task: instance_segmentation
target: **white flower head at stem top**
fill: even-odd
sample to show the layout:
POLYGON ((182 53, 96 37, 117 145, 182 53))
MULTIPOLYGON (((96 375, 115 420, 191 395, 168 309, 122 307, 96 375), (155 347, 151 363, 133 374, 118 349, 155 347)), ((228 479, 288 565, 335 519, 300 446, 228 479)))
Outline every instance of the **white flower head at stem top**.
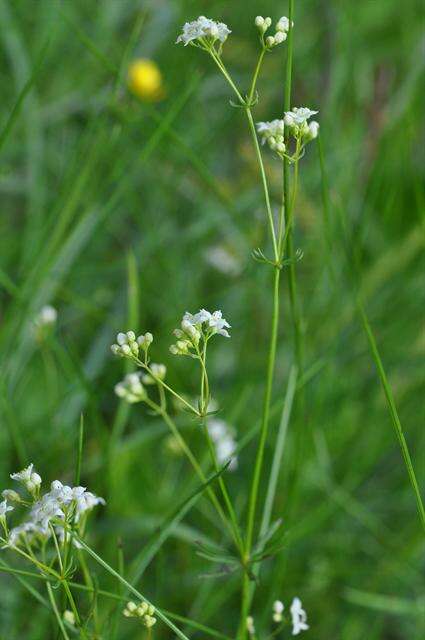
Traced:
POLYGON ((292 627, 293 625, 292 635, 297 635, 301 632, 309 629, 307 622, 307 615, 305 611, 302 607, 302 601, 297 597, 295 597, 292 602, 290 609, 292 620, 292 627))
POLYGON ((176 344, 170 346, 170 351, 175 355, 188 355, 196 358, 194 354, 198 348, 199 343, 202 337, 206 341, 213 335, 220 335, 229 338, 230 334, 227 330, 231 326, 222 315, 222 311, 218 310, 212 313, 202 308, 198 313, 194 314, 186 312, 183 317, 180 329, 175 329, 174 334, 178 339, 176 344))
POLYGON ((305 123, 310 117, 319 113, 306 107, 294 107, 291 111, 285 112, 284 123, 289 126, 296 125, 301 125, 305 123))
POLYGON ((143 401, 147 396, 146 391, 141 381, 139 373, 130 373, 125 376, 124 380, 115 385, 114 391, 119 398, 121 398, 129 403, 135 403, 143 401))
POLYGON ((282 615, 284 610, 284 605, 280 600, 276 600, 273 605, 273 621, 277 623, 281 622, 283 617, 282 615))
POLYGON ((225 42, 228 36, 231 32, 229 28, 223 23, 215 21, 204 16, 201 16, 193 21, 185 23, 183 27, 182 32, 177 38, 176 43, 182 42, 186 46, 191 43, 207 40, 209 44, 214 44, 215 41, 219 40, 222 45, 225 42))
POLYGON ((123 611, 123 615, 128 618, 140 618, 144 624, 147 628, 151 628, 155 624, 157 620, 154 616, 155 612, 155 606, 142 602, 137 605, 135 602, 131 601, 126 604, 126 606, 123 611))
POLYGON ((10 475, 11 479, 12 479, 23 484, 29 493, 33 494, 37 492, 41 484, 42 480, 40 476, 34 469, 34 465, 32 463, 27 467, 19 472, 14 473, 10 475))
POLYGON ((261 137, 261 141, 263 145, 267 142, 271 149, 279 153, 284 153, 286 149, 284 141, 284 120, 280 119, 276 119, 271 121, 261 122, 256 123, 257 131, 261 137))

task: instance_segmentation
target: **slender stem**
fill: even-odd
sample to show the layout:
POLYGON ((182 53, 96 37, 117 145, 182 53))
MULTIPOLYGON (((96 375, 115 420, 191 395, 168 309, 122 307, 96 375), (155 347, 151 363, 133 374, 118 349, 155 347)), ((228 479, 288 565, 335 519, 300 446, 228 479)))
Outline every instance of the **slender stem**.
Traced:
POLYGON ((264 46, 263 46, 262 50, 261 50, 257 64, 255 70, 252 81, 248 99, 249 104, 251 104, 254 97, 254 95, 259 74, 263 60, 266 50, 264 46))
MULTIPOLYGON (((220 69, 234 91, 241 103, 241 106, 245 105, 245 110, 253 141, 261 176, 268 219, 273 246, 275 260, 278 261, 278 249, 272 211, 270 201, 267 179, 260 147, 250 106, 249 107, 250 102, 245 103, 239 91, 236 87, 220 58, 219 58, 213 53, 211 53, 212 58, 220 69)), ((255 86, 256 78, 254 73, 253 87, 255 91, 255 86)), ((262 62, 262 56, 260 56, 259 62, 262 62)))
POLYGON ((135 357, 135 362, 142 368, 148 372, 150 376, 154 379, 156 383, 164 388, 186 406, 193 413, 199 417, 199 412, 186 400, 179 394, 175 391, 160 378, 155 375, 146 363, 135 357))
MULTIPOLYGON (((264 397, 260 437, 255 463, 250 495, 249 499, 247 529, 245 549, 246 561, 249 561, 252 546, 258 493, 265 448, 267 439, 274 372, 276 356, 278 332, 279 312, 279 294, 280 270, 277 266, 274 270, 273 299, 273 307, 267 372, 266 385, 264 397)), ((243 584, 241 620, 239 634, 242 639, 246 637, 246 619, 249 613, 250 589, 250 583, 249 576, 245 573, 243 584)))
MULTIPOLYGON (((90 555, 94 558, 98 564, 99 564, 118 580, 134 595, 142 601, 149 605, 153 604, 132 585, 99 556, 80 538, 72 531, 72 534, 86 551, 90 555)), ((161 609, 156 608, 156 615, 182 640, 189 640, 185 634, 176 627, 161 609)))
MULTIPOLYGON (((170 415, 158 405, 149 399, 144 401, 157 413, 163 418, 184 453, 189 461, 200 480, 204 483, 208 481, 202 469, 192 451, 180 433, 170 415)), ((236 534, 236 532, 227 519, 220 503, 212 488, 209 485, 206 490, 211 501, 222 521, 228 527, 230 532, 234 539, 237 549, 241 550, 239 538, 236 534)))
POLYGON ((70 640, 66 630, 55 600, 51 584, 47 581, 46 586, 50 601, 60 629, 65 640, 70 640))

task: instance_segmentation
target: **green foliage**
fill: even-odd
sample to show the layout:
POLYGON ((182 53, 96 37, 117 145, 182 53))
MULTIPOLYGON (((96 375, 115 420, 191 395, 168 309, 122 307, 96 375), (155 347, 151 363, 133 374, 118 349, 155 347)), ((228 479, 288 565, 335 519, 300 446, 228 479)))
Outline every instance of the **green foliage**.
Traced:
MULTIPOLYGON (((0 251, 0 488, 7 487, 10 473, 33 461, 47 483, 56 478, 72 483, 75 475, 108 503, 92 520, 88 544, 116 571, 124 562, 124 575, 190 638, 226 637, 234 632, 240 610, 240 574, 221 568, 234 563, 222 525, 186 460, 170 448, 166 426, 147 410, 119 403, 112 389, 122 376, 122 363, 113 359, 108 348, 118 330, 133 328, 154 333, 154 361, 167 362, 169 382, 192 397, 197 393, 195 372, 186 359, 168 356, 173 330, 185 309, 220 308, 232 324, 232 340, 216 342, 209 356, 209 375, 223 415, 235 427, 240 448, 238 473, 223 473, 239 516, 246 511, 261 412, 270 307, 270 266, 253 261, 251 253, 258 246, 271 256, 255 155, 242 114, 228 104, 232 95, 215 68, 198 51, 173 45, 182 22, 204 13, 227 23, 233 31, 223 57, 246 91, 259 49, 253 17, 287 13, 287 3, 257 2, 91 0, 62 3, 57 0, 0 0, 2 103, 0 109, 1 194, 0 251), (158 104, 142 103, 126 89, 126 66, 134 57, 154 58, 163 72, 166 95, 158 104), (58 308, 57 326, 36 341, 31 322, 47 302, 58 308), (225 274, 211 264, 211 249, 218 247, 233 258, 234 269, 225 274), (81 432, 81 414, 84 418, 84 447, 80 458, 81 432)), ((353 640, 419 640, 423 635, 422 532, 411 487, 390 416, 401 422, 419 484, 423 481, 423 361, 424 337, 419 333, 424 309, 421 144, 420 3, 307 0, 295 2, 293 105, 308 104, 320 111, 321 146, 310 145, 300 171, 293 243, 304 255, 296 264, 305 371, 295 376, 287 277, 284 273, 274 396, 261 490, 261 505, 272 490, 276 497, 274 513, 256 513, 265 540, 255 553, 266 555, 251 610, 258 630, 269 627, 272 601, 300 595, 309 614, 310 638, 353 640), (397 410, 390 415, 357 306, 357 292, 362 299, 397 410), (290 405, 282 416, 285 393, 290 405), (277 474, 275 456, 283 457, 277 474)), ((9 572, 11 556, 0 551, 0 638, 34 640, 56 638, 58 626, 39 578, 9 572)), ((135 638, 134 625, 120 615, 126 586, 88 557, 96 595, 91 606, 116 640, 135 638)), ((270 120, 283 112, 285 45, 266 57, 257 89, 261 99, 253 108, 255 120, 270 120)), ((204 446, 198 424, 183 414, 178 425, 201 459, 204 446)), ((279 161, 264 152, 274 210, 282 179, 279 161)), ((158 622, 154 638, 170 638, 168 627, 158 622)))

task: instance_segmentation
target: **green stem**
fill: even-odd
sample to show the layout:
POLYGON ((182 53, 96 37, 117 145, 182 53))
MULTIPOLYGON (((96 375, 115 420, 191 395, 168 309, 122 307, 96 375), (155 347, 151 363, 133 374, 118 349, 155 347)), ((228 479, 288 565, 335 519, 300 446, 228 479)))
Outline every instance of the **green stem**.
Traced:
MULTIPOLYGON (((99 556, 80 538, 76 534, 72 532, 72 534, 91 557, 107 571, 119 581, 134 595, 142 601, 149 605, 153 604, 132 585, 99 556)), ((189 640, 189 638, 177 627, 173 624, 169 618, 165 615, 161 609, 156 608, 156 616, 160 619, 182 640, 189 640)))
MULTIPOLYGON (((144 401, 157 413, 161 416, 169 428, 172 434, 176 439, 179 445, 202 483, 206 483, 207 479, 202 469, 192 451, 180 433, 170 415, 158 405, 149 399, 144 401)), ((232 527, 226 517, 222 507, 215 494, 212 488, 209 485, 206 490, 211 501, 222 521, 229 529, 230 532, 234 539, 236 545, 239 551, 239 541, 232 527)))
POLYGON ((46 586, 49 598, 56 618, 60 629, 65 640, 70 640, 66 630, 55 600, 51 584, 47 581, 46 586))

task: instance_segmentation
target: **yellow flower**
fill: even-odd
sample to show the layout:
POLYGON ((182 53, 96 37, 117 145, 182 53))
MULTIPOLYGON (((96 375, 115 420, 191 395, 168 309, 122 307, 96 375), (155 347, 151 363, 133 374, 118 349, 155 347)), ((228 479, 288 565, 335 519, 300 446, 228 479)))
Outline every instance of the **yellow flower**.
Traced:
POLYGON ((154 61, 146 59, 137 59, 131 63, 128 72, 128 85, 130 89, 135 95, 143 100, 152 101, 159 100, 164 97, 165 93, 161 71, 154 61))

